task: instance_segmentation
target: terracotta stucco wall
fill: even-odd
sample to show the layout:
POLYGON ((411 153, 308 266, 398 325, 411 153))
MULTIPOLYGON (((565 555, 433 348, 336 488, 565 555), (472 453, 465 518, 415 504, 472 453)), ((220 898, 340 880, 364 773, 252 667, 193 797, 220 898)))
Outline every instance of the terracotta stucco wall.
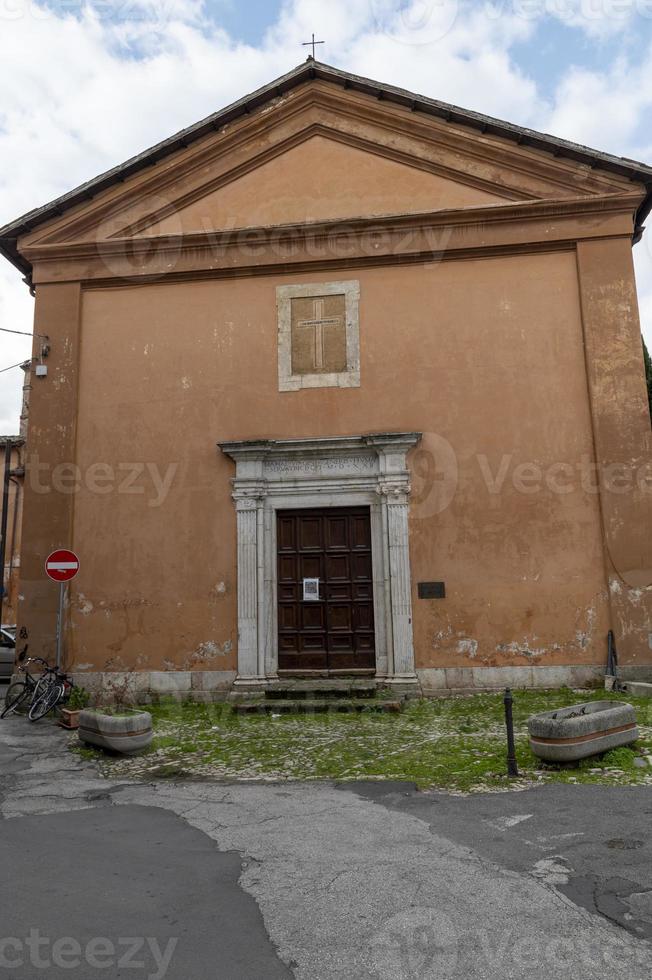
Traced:
POLYGON ((631 251, 628 241, 617 239, 578 244, 578 269, 581 288, 586 356, 596 455, 600 462, 602 515, 612 615, 621 661, 636 669, 652 662, 652 434, 644 375, 637 301, 631 251))
POLYGON ((593 450, 575 255, 574 251, 339 272, 335 278, 360 280, 361 388, 277 392, 275 286, 330 279, 327 274, 258 277, 85 291, 82 298, 81 352, 76 460, 81 472, 80 490, 74 494, 73 543, 82 555, 82 568, 72 592, 71 650, 75 664, 102 669, 109 661, 155 668, 167 666, 235 669, 237 640, 234 506, 229 496, 232 465, 214 447, 219 440, 332 435, 388 430, 420 430, 425 436, 411 458, 414 490, 410 521, 416 666, 602 663, 609 616, 598 497, 589 484, 593 450), (415 598, 417 581, 445 580, 448 598, 429 602, 415 598))
POLYGON ((38 335, 47 335, 50 346, 47 378, 33 379, 29 402, 29 420, 25 450, 25 464, 18 624, 26 630, 31 654, 49 658, 54 657, 58 587, 45 576, 44 563, 49 553, 57 547, 71 547, 75 483, 70 478, 75 459, 80 309, 81 288, 79 282, 40 286, 36 294, 33 356, 38 357, 41 342, 38 335))

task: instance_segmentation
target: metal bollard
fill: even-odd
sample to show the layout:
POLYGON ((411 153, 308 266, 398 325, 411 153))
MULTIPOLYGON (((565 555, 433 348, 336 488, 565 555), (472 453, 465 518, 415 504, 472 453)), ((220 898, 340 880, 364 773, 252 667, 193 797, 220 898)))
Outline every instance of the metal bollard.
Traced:
POLYGON ((507 735, 507 772, 509 777, 519 777, 519 772, 515 752, 512 705, 513 707, 513 697, 510 689, 506 687, 504 697, 505 720, 507 735))

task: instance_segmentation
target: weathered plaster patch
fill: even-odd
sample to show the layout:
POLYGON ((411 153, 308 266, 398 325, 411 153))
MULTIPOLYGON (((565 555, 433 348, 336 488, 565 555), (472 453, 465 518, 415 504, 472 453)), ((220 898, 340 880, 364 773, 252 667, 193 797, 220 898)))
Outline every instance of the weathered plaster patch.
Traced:
POLYGON ((80 592, 77 594, 76 609, 83 615, 89 615, 92 611, 94 607, 92 602, 85 597, 84 593, 80 592))
POLYGON ((460 639, 457 644, 457 649, 459 653, 467 654, 471 658, 475 658, 477 654, 478 644, 477 640, 469 638, 460 639))
POLYGON ((104 606, 108 609, 117 611, 118 610, 125 610, 142 606, 151 606, 155 604, 151 601, 144 597, 127 597, 109 602, 102 601, 100 605, 104 606))
POLYGON ((545 647, 536 648, 532 648, 527 640, 520 643, 513 641, 508 644, 502 643, 496 646, 497 652, 514 654, 522 656, 535 658, 543 656, 547 652, 545 647))
MULTIPOLYGON (((284 104, 287 100, 287 96, 280 96, 270 101, 268 104, 267 104, 260 108, 260 114, 265 115, 268 113, 274 111, 278 107, 284 104)), ((226 132, 228 127, 224 127, 224 132, 226 132)))
POLYGON ((575 640, 580 649, 584 650, 588 648, 593 638, 595 631, 597 619, 596 607, 592 605, 583 611, 578 609, 578 619, 584 616, 586 620, 586 624, 584 628, 579 628, 575 634, 575 640))
POLYGON ((212 640, 201 642, 186 661, 186 665, 188 665, 210 661, 227 656, 232 650, 233 645, 231 640, 227 640, 222 646, 212 640))
POLYGON ((453 630, 451 624, 448 624, 445 629, 443 629, 435 633, 433 637, 433 646, 437 646, 438 643, 441 643, 451 638, 453 634, 453 630))

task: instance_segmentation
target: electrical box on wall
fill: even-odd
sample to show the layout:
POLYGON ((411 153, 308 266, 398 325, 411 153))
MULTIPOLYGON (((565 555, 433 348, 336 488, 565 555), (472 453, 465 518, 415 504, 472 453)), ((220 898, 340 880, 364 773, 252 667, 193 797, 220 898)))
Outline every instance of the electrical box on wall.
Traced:
POLYGON ((46 377, 48 373, 47 365, 41 364, 37 364, 35 368, 35 373, 36 377, 46 377))

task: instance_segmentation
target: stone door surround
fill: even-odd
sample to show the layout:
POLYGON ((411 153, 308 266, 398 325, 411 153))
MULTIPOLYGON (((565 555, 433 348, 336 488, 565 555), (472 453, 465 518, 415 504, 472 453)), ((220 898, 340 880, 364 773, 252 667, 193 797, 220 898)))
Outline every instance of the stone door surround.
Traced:
POLYGON ((340 437, 284 440, 229 441, 217 445, 237 466, 232 491, 237 513, 238 642, 238 672, 235 687, 263 688, 278 677, 277 572, 276 511, 302 508, 369 506, 371 522, 376 655, 376 676, 391 684, 416 685, 412 628, 411 585, 408 533, 409 474, 406 459, 407 453, 421 439, 421 432, 389 432, 340 437))

